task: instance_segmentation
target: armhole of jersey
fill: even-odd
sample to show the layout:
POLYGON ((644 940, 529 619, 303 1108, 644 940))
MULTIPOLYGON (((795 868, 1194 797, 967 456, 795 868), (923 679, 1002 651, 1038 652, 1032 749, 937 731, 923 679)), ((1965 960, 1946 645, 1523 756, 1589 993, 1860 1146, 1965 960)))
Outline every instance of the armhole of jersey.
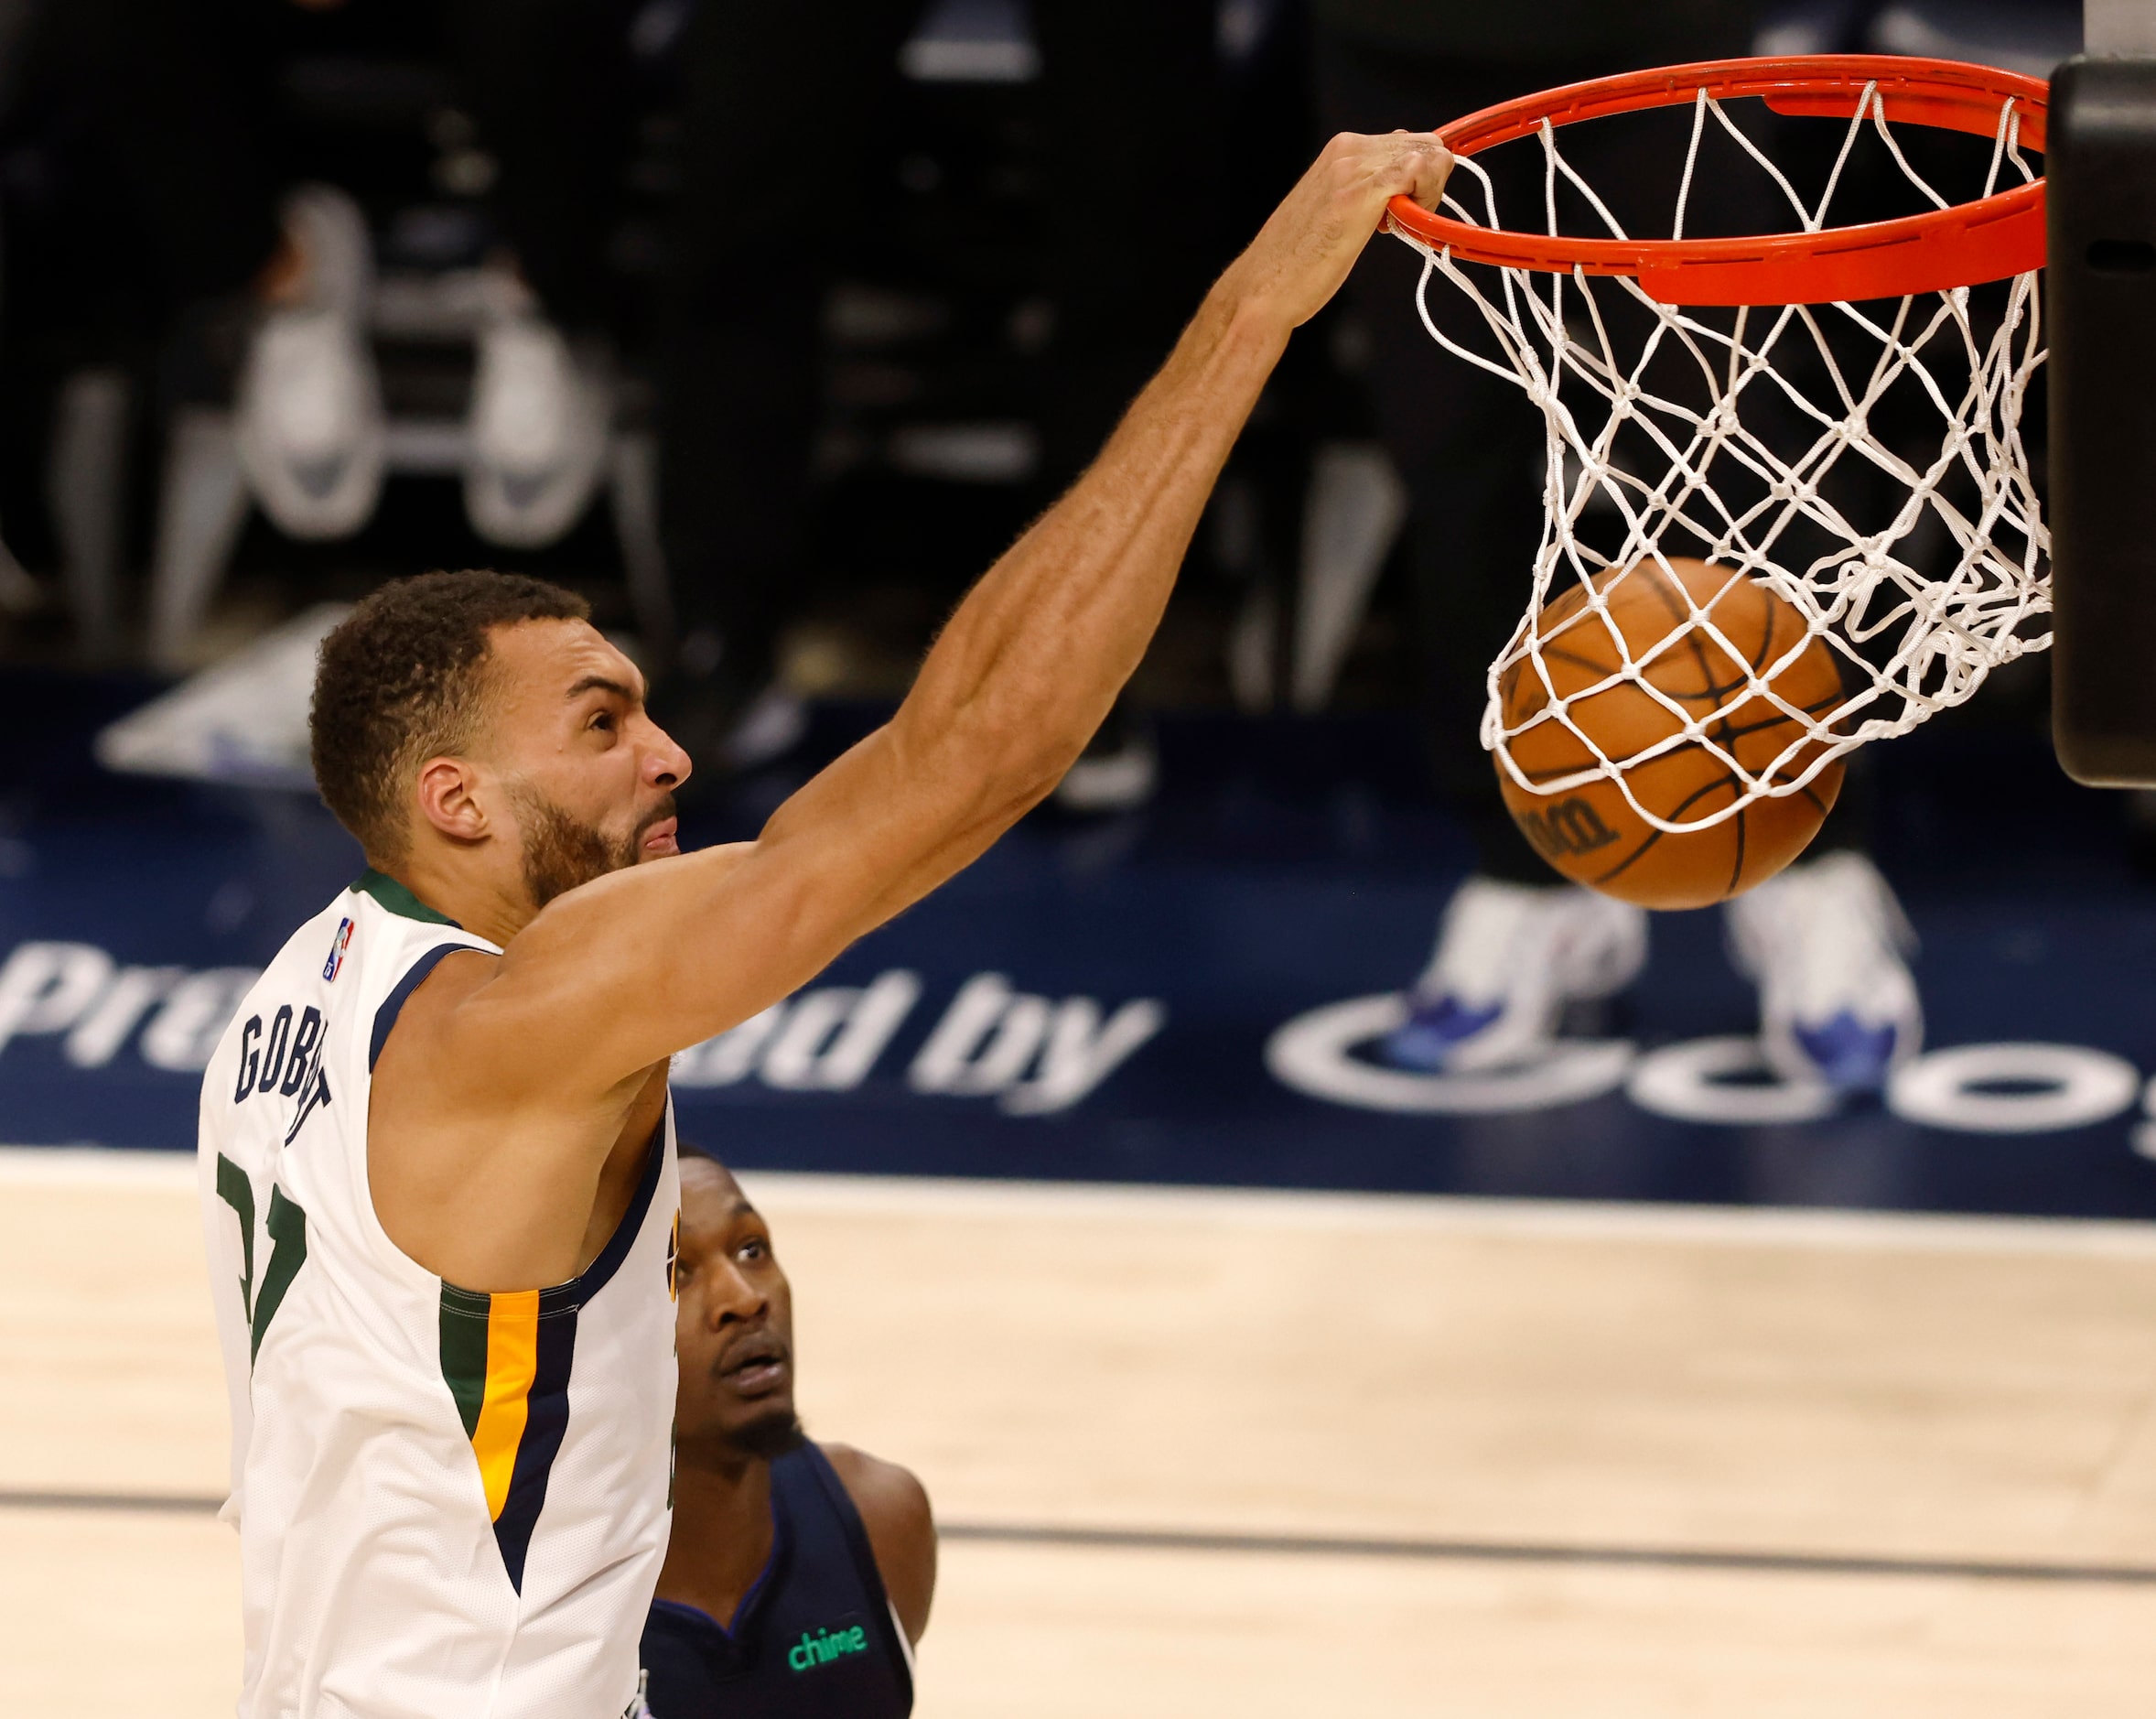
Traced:
MULTIPOLYGON (((909 1685, 915 1673, 915 1666, 913 1648, 906 1633, 903 1624, 887 1593, 885 1598, 886 1610, 891 1622, 893 1635, 899 1646, 908 1674, 909 1685)), ((911 1703, 911 1692, 909 1686, 909 1703, 911 1703)))
POLYGON ((862 1519, 843 1481, 819 1446, 810 1440, 805 1446, 812 1472, 831 1503, 857 1567, 857 1574, 872 1595, 884 1600, 880 1621, 888 1627, 887 1648, 900 1665, 907 1707, 910 1712, 914 1701, 912 1649, 882 1577, 862 1519))
POLYGON ((406 1001, 447 954, 479 948, 475 944, 452 942, 437 945, 420 955, 404 972, 376 1011, 371 1033, 367 1065, 372 1074, 406 1001))
POLYGON ((667 1160, 672 1101, 670 1096, 647 1146, 645 1164, 631 1203, 600 1253, 579 1276, 562 1287, 575 1290, 579 1304, 588 1303, 611 1281, 644 1227, 667 1160))
MULTIPOLYGON (((382 1269, 414 1292, 437 1297, 442 1280, 409 1256, 389 1235, 375 1205, 368 1144, 368 1105, 356 1120, 356 1137, 347 1171, 362 1241, 382 1269)), ((375 1011, 370 1031, 366 1066, 370 1083, 381 1054, 410 996, 447 955, 471 949, 481 954, 500 954, 493 946, 475 939, 470 941, 444 941, 427 947, 405 968, 375 1011)))

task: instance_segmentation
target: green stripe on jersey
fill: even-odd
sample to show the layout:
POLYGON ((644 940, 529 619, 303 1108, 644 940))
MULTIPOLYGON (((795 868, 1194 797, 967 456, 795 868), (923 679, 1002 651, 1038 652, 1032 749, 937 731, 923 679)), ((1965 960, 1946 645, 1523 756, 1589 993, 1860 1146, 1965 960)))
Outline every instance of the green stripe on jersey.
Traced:
POLYGON ((484 1400, 487 1375, 490 1298, 487 1294, 465 1291, 445 1282, 441 1286, 439 1322, 441 1367, 468 1440, 476 1432, 484 1400))

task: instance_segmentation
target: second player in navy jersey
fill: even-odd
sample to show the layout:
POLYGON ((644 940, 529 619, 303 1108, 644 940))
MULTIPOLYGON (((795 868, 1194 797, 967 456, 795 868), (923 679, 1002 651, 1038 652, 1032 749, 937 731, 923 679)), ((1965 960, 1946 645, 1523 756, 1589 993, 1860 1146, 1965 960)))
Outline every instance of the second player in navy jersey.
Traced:
POLYGON ((926 1492, 909 1471, 845 1446, 807 1442, 795 1412, 790 1287, 763 1220, 722 1165, 684 1150, 677 1273, 679 1366, 675 1512, 673 1533, 641 1648, 651 1719, 902 1719, 912 1708, 911 1649, 926 1627, 935 1576, 936 1536, 926 1492))

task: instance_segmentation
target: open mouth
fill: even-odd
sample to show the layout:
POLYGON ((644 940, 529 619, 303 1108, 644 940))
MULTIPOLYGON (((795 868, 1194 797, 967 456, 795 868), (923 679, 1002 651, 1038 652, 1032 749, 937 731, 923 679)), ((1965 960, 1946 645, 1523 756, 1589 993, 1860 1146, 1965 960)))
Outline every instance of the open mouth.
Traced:
POLYGON ((785 1382, 789 1363, 786 1346, 774 1336, 760 1335, 742 1339, 728 1350, 717 1370, 717 1377, 738 1395, 753 1397, 767 1394, 785 1382))

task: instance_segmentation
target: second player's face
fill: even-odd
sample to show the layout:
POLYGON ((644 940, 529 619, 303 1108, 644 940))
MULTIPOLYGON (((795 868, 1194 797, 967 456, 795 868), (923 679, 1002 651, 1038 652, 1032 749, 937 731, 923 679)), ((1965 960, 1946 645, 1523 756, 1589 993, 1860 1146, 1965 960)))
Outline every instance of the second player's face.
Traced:
POLYGON ((773 1253, 768 1227, 727 1172, 707 1160, 685 1155, 681 1166, 682 1202, 676 1276, 679 1374, 676 1426, 681 1445, 713 1444, 747 1454, 773 1454, 794 1436, 796 1431, 790 1285, 773 1253))
POLYGON ((491 640, 490 750, 503 771, 512 812, 520 827, 535 905, 608 870, 679 853, 673 793, 691 773, 688 756, 651 719, 643 705, 644 683, 638 668, 588 623, 568 621, 528 622, 499 630, 491 640))

